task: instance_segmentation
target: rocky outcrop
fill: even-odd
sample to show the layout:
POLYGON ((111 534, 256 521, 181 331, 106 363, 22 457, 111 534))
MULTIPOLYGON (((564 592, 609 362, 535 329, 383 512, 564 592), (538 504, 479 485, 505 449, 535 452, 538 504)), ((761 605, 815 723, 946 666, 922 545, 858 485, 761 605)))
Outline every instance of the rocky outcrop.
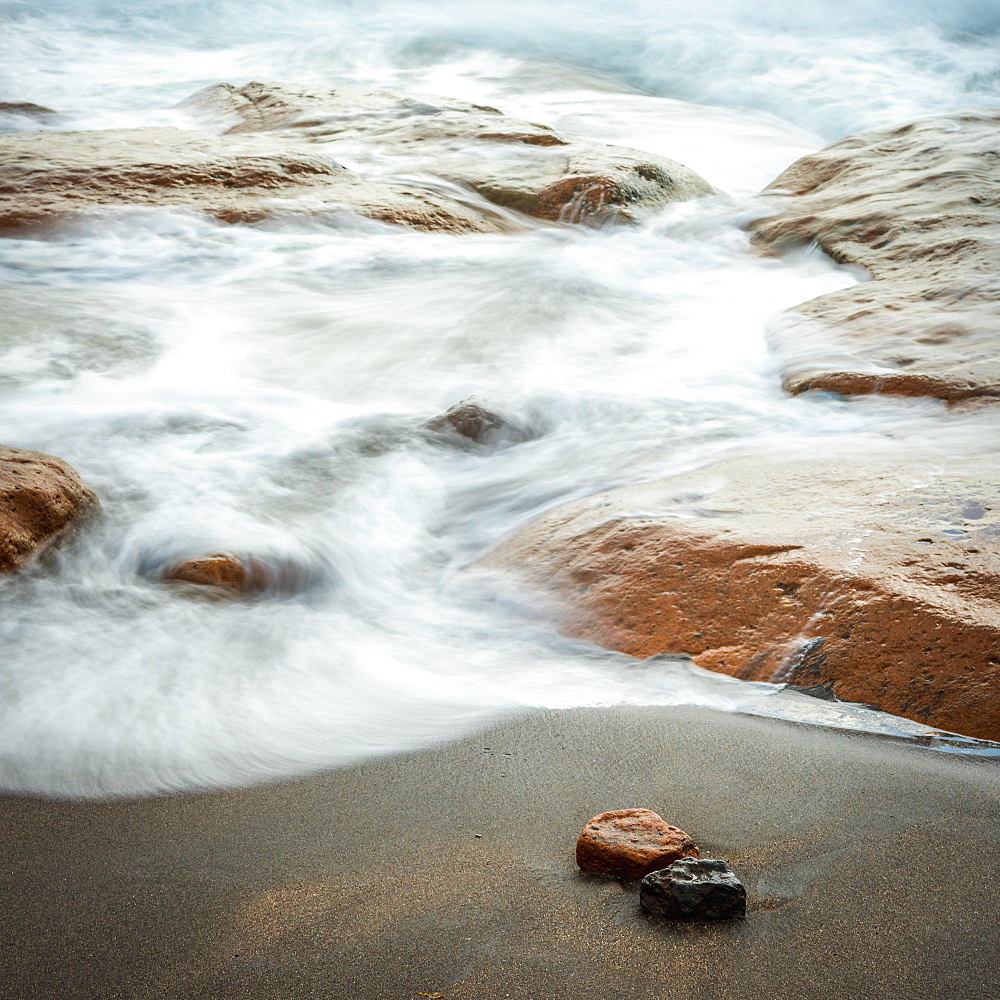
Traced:
POLYGON ((49 455, 32 451, 0 446, 0 573, 9 573, 22 567, 35 555, 54 542, 82 517, 97 507, 97 497, 66 462, 49 455))
POLYGON ((174 128, 123 129, 86 132, 32 132, 0 136, 0 236, 41 229, 64 219, 140 206, 200 210, 222 221, 252 223, 278 216, 327 216, 344 213, 427 231, 498 233, 526 228, 525 214, 553 222, 633 222, 647 217, 670 202, 712 193, 712 187, 682 165, 636 151, 565 138, 540 125, 508 119, 497 110, 443 98, 350 88, 325 89, 254 83, 239 89, 226 84, 207 88, 181 104, 193 119, 227 130, 225 135, 174 128), (345 169, 341 157, 357 169, 345 169))
POLYGON ((791 393, 821 388, 844 394, 882 393, 938 397, 952 401, 1000 394, 1000 162, 997 154, 1000 109, 983 109, 938 116, 850 136, 794 163, 766 191, 787 193, 778 214, 752 224, 756 244, 775 252, 816 242, 840 263, 865 267, 873 280, 803 303, 784 315, 771 332, 771 341, 783 365, 784 384, 791 393))
POLYGON ((725 861, 715 859, 684 858, 675 862, 665 869, 651 873, 642 879, 640 886, 640 905, 649 912, 661 917, 685 920, 707 920, 740 918, 745 916, 747 897, 746 889, 725 861))
POLYGON ((252 141, 171 128, 148 128, 86 132, 37 132, 0 136, 0 235, 42 228, 63 220, 128 207, 162 207, 203 211, 224 222, 256 222, 282 215, 316 216, 344 212, 419 229, 452 232, 500 232, 510 227, 496 217, 417 185, 385 183, 363 179, 316 151, 311 153, 281 148, 281 143, 252 141))
POLYGON ((699 851, 690 837, 681 830, 668 824, 656 813, 647 809, 633 808, 605 812, 593 818, 585 825, 576 845, 576 860, 579 867, 585 871, 635 879, 666 866, 682 857, 697 857, 699 851))
POLYGON ((674 161, 638 151, 560 135, 545 126, 506 117, 497 109, 434 96, 343 87, 325 88, 254 82, 240 88, 225 84, 207 88, 185 101, 181 106, 202 121, 228 127, 228 133, 279 132, 351 160, 375 157, 381 169, 428 173, 473 190, 494 204, 545 220, 557 222, 637 222, 649 217, 669 203, 714 193, 714 189, 696 173, 674 161))
POLYGON ((1000 561, 995 540, 1000 534, 1000 476, 996 460, 952 455, 937 461, 880 451, 815 460, 777 453, 746 454, 717 461, 696 472, 606 492, 556 508, 532 522, 485 560, 487 566, 511 569, 557 596, 564 631, 640 658, 665 653, 690 654, 698 665, 745 679, 827 688, 843 700, 867 703, 932 726, 987 739, 1000 740, 1000 561))

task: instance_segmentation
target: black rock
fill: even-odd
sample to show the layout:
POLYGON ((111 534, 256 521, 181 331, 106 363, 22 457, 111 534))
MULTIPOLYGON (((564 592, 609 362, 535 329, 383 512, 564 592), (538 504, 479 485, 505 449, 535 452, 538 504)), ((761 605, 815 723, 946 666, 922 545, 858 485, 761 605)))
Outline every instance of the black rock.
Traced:
POLYGON ((746 916, 746 890, 725 861, 685 857, 665 868, 651 873, 643 878, 640 884, 640 905, 654 915, 683 920, 736 918, 746 916))

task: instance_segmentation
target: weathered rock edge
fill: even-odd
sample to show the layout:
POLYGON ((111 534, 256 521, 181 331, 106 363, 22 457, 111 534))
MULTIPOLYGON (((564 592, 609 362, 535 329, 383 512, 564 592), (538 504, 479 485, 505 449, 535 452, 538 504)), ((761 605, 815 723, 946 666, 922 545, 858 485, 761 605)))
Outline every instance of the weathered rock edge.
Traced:
POLYGON ((34 556, 56 541, 80 519, 96 510, 98 503, 96 495, 67 463, 50 455, 0 445, 0 574, 11 573, 21 568, 34 556))
POLYGON ((885 394, 938 397, 949 401, 1000 396, 1000 156, 996 139, 1000 131, 1000 109, 970 109, 852 135, 794 163, 764 191, 788 193, 779 214, 753 223, 750 228, 757 246, 778 252, 816 242, 839 263, 862 266, 873 280, 797 305, 773 325, 769 338, 782 364, 785 389, 794 394, 816 388, 844 394, 885 394))
POLYGON ((694 473, 617 489, 556 508, 533 521, 484 560, 485 567, 515 571, 526 583, 554 594, 554 610, 565 633, 641 658, 663 653, 689 653, 700 666, 750 680, 825 687, 842 700, 867 703, 931 726, 985 739, 1000 740, 1000 563, 995 540, 1000 531, 1000 480, 996 462, 950 458, 939 466, 929 461, 895 465, 889 455, 804 461, 792 456, 754 454, 720 460, 694 473))

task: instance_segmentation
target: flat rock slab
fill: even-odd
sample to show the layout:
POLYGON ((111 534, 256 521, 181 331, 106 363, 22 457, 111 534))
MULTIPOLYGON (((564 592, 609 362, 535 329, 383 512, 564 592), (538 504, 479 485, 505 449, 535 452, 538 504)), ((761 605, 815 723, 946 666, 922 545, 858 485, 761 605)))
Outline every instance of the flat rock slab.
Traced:
POLYGON ((204 89, 180 106, 207 124, 228 125, 228 133, 282 132, 288 140, 328 149, 331 155, 362 161, 381 170, 428 173, 472 190, 494 204, 548 221, 577 223, 640 222, 670 203, 716 193, 711 185, 692 170, 672 160, 644 152, 561 135, 544 125, 509 118, 494 108, 431 95, 343 87, 331 88, 255 82, 237 88, 227 83, 204 89))
POLYGON ((746 452, 708 465, 699 471, 613 490, 558 507, 533 521, 484 560, 485 566, 516 571, 525 582, 554 594, 554 612, 564 632, 640 658, 663 653, 689 653, 698 665, 745 679, 826 688, 843 700, 866 703, 932 726, 986 739, 1000 739, 1000 477, 994 455, 901 461, 898 451, 805 459, 796 454, 746 452))
POLYGON ((640 885, 640 905, 649 912, 669 919, 698 920, 730 919, 745 917, 747 898, 746 890, 725 861, 715 859, 683 858, 664 869, 653 872, 644 877, 640 885))
POLYGON ((30 558, 57 540, 74 522, 97 506, 97 497, 66 462, 50 455, 0 445, 0 575, 20 569, 30 558))
POLYGON ((873 280, 805 302, 784 315, 771 332, 772 344, 782 362, 785 387, 793 393, 819 388, 845 394, 883 393, 912 396, 934 396, 948 400, 1000 396, 1000 159, 998 155, 999 109, 973 109, 852 135, 794 163, 765 190, 790 195, 780 205, 780 213, 751 226, 757 245, 778 252, 816 242, 838 262, 865 267, 873 280))
POLYGON ((85 132, 39 132, 0 136, 0 236, 41 229, 69 218, 108 213, 123 207, 160 207, 203 211, 222 221, 251 223, 286 215, 315 216, 343 212, 418 229, 451 232, 501 232, 509 228, 494 214, 483 212, 418 185, 367 180, 343 168, 319 150, 304 152, 284 147, 278 142, 219 136, 169 127, 85 132))
POLYGON ((666 823, 660 815, 643 807, 604 812, 588 821, 578 839, 576 847, 576 860, 579 867, 585 871, 636 879, 686 856, 698 857, 699 850, 690 837, 678 828, 666 823))

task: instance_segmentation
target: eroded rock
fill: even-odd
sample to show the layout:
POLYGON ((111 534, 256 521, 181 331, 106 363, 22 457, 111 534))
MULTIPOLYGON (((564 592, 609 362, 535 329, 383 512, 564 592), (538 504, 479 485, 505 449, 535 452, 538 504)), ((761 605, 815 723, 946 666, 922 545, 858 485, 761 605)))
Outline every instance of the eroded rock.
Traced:
POLYGON ((689 856, 697 857, 699 852, 691 838, 681 830, 668 824, 656 813, 648 809, 634 808, 605 812, 593 818, 585 825, 576 845, 576 861, 581 870, 635 879, 661 868, 682 857, 689 856))
POLYGON ((785 314, 771 330, 771 342, 782 362, 785 386, 792 394, 818 388, 845 394, 881 393, 937 397, 952 401, 1000 394, 1000 159, 997 155, 1000 109, 973 109, 852 135, 794 163, 766 189, 789 194, 779 214, 751 225, 757 245, 780 251, 816 242, 840 263, 858 265, 869 271, 873 280, 808 301, 785 314))
POLYGON ((473 190, 495 204, 548 221, 600 223, 641 221, 671 203, 714 193, 714 188, 692 170, 672 160, 638 151, 560 135, 546 126, 508 118, 496 109, 436 96, 347 87, 325 88, 254 82, 239 88, 226 84, 206 88, 180 105, 204 121, 228 125, 229 134, 278 130, 351 159, 372 154, 383 171, 388 161, 401 171, 421 170, 473 190))
POLYGON ((203 211, 227 223, 251 223, 285 215, 319 216, 345 212, 384 222, 420 229, 450 232, 501 232, 507 228, 498 218, 418 185, 367 180, 345 169, 316 149, 309 153, 283 147, 280 141, 217 136, 170 127, 84 132, 36 132, 0 136, 0 234, 12 234, 46 227, 65 219, 110 212, 123 207, 160 207, 203 211))
POLYGON ((487 566, 516 570, 526 582, 552 593, 564 632, 640 658, 665 653, 690 654, 698 665, 749 680, 828 686, 839 699, 869 704, 935 727, 987 739, 1000 739, 1000 504, 1000 473, 995 451, 969 459, 957 453, 941 460, 875 447, 870 452, 809 459, 798 453, 747 453, 712 463, 695 472, 613 490, 558 507, 533 521, 484 561, 487 566))
POLYGON ((0 573, 9 573, 22 567, 33 556, 52 544, 76 522, 97 507, 96 495, 67 463, 50 455, 32 451, 0 446, 0 573))
POLYGON ((454 405, 442 414, 429 421, 424 425, 427 430, 453 438, 457 437, 474 444, 486 447, 495 447, 520 443, 529 439, 527 432, 502 415, 482 405, 472 397, 454 405))
POLYGON ((692 920, 703 919, 729 919, 745 917, 747 893, 744 887, 726 862, 717 859, 683 858, 664 869, 647 874, 640 883, 640 905, 650 913, 670 919, 692 920))

